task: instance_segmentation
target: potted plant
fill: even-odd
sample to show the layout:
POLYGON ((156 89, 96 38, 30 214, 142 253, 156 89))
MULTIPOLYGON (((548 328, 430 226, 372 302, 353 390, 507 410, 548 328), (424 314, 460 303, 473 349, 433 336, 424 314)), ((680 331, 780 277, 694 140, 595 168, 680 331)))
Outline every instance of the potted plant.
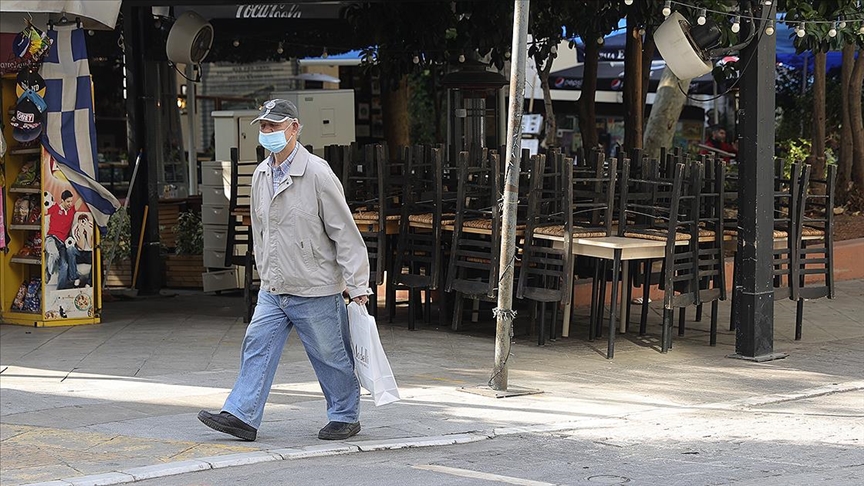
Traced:
POLYGON ((132 283, 131 232, 131 224, 129 215, 126 208, 119 208, 109 219, 106 233, 101 240, 101 253, 104 285, 108 287, 131 287, 132 283))
POLYGON ((167 253, 165 260, 165 286, 172 287, 203 288, 203 283, 201 274, 204 268, 203 263, 203 226, 200 213, 189 211, 179 213, 178 222, 173 228, 176 237, 174 253, 167 253))

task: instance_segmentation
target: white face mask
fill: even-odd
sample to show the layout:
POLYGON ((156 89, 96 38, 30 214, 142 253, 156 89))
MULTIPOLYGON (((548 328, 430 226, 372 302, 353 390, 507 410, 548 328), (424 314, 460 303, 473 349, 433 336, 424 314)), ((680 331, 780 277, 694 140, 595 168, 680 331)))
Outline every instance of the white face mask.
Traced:
POLYGON ((259 131, 259 142, 264 148, 273 153, 279 153, 284 149, 293 137, 286 139, 285 132, 290 126, 284 130, 275 132, 266 133, 259 131))

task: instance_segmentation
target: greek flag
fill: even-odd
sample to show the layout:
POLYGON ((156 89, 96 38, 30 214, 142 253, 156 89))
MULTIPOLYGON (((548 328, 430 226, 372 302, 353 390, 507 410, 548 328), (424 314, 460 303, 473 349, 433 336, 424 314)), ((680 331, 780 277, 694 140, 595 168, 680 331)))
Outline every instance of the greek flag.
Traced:
POLYGON ((119 201, 97 181, 98 176, 96 136, 89 66, 87 55, 84 29, 69 24, 69 26, 56 26, 46 33, 54 42, 40 70, 46 86, 44 98, 47 104, 42 139, 43 146, 55 158, 61 171, 90 209, 98 227, 104 233, 109 218, 120 205, 119 201))

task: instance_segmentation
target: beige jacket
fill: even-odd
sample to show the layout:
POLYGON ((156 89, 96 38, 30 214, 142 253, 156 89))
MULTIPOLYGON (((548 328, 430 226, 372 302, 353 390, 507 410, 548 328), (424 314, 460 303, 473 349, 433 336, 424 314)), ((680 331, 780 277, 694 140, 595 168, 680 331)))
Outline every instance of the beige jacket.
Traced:
POLYGON ((258 165, 253 176, 250 206, 256 263, 261 280, 261 288, 274 294, 288 294, 307 297, 334 295, 347 289, 351 298, 372 293, 369 287, 369 266, 367 249, 346 203, 342 186, 326 161, 300 146, 286 176, 273 195, 271 156, 258 165))

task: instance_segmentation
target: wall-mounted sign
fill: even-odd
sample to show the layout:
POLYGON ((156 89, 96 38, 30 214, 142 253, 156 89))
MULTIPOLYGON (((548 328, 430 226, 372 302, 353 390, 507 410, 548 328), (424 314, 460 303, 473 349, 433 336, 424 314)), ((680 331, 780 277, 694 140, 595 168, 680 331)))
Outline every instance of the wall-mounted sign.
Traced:
POLYGON ((210 6, 175 6, 175 16, 192 9, 206 19, 286 19, 290 18, 317 19, 335 19, 342 18, 342 12, 348 3, 338 2, 318 2, 314 3, 256 3, 231 6, 216 5, 210 6))

